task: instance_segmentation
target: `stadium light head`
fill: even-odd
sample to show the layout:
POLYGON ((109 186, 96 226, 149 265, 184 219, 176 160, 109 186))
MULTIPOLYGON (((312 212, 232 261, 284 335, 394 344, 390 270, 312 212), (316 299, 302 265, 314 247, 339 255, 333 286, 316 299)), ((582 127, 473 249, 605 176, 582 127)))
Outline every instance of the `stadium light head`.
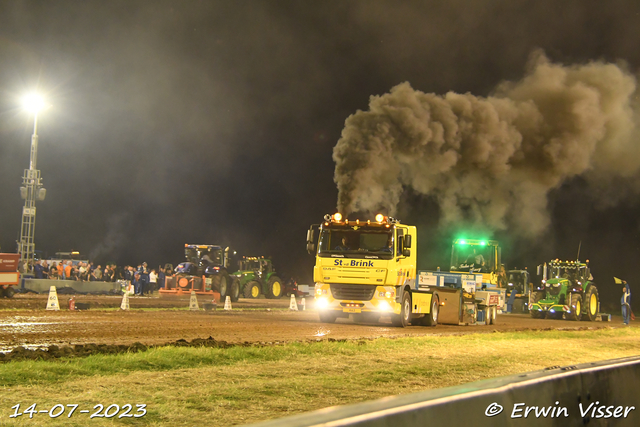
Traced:
POLYGON ((22 104, 25 109, 30 112, 36 114, 46 106, 42 97, 36 93, 29 93, 22 98, 22 104))

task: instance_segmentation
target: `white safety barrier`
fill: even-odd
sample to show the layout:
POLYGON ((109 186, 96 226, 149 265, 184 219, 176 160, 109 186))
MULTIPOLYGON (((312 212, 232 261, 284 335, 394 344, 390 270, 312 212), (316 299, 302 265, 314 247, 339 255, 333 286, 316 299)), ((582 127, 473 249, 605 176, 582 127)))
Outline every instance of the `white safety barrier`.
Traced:
POLYGON ((640 356, 564 367, 554 367, 539 371, 485 380, 463 385, 392 397, 353 405, 326 408, 315 412, 258 423, 254 427, 303 427, 320 426, 329 427, 347 426, 370 427, 394 426, 413 427, 436 426, 536 426, 640 426, 640 394, 636 391, 640 380, 640 356))

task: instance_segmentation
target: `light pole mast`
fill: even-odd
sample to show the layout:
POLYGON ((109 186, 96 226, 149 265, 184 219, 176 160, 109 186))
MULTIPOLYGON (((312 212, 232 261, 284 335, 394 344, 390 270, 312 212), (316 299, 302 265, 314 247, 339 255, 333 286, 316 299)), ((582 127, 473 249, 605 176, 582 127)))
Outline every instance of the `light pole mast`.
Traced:
POLYGON ((34 130, 31 140, 30 163, 30 168, 24 170, 22 185, 20 189, 21 196, 25 201, 22 214, 21 232, 20 239, 18 243, 18 250, 24 263, 24 271, 33 271, 34 261, 35 246, 34 242, 36 211, 35 204, 36 200, 44 200, 47 191, 43 187, 42 180, 40 172, 37 168, 37 155, 38 145, 37 124, 38 112, 43 107, 43 102, 39 97, 32 95, 25 99, 25 106, 30 110, 34 112, 34 130))

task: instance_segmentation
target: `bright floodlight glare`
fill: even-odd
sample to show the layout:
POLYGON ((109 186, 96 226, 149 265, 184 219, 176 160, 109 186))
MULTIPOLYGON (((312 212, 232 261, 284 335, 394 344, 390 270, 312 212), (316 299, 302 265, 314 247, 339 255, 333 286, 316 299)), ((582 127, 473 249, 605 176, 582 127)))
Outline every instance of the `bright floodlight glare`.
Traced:
POLYGON ((375 218, 377 222, 382 222, 384 220, 384 216, 381 214, 377 214, 375 218))
POLYGON ((38 94, 32 93, 23 97, 22 102, 24 108, 31 112, 36 113, 41 110, 44 106, 44 100, 38 94))
POLYGON ((339 213, 335 213, 334 216, 333 215, 335 221, 341 221, 342 217, 343 216, 339 213))

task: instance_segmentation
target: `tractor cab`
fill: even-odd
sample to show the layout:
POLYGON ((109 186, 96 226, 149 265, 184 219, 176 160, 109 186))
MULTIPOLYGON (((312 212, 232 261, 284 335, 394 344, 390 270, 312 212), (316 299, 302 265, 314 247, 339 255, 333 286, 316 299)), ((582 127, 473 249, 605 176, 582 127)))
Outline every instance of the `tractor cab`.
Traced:
POLYGON ((557 287, 565 280, 570 287, 577 290, 581 290, 586 283, 593 280, 588 263, 582 263, 578 261, 563 261, 556 259, 542 266, 543 276, 542 282, 538 289, 554 292, 554 287, 557 287))
POLYGON ((272 263, 270 259, 266 259, 263 257, 243 257, 238 263, 239 268, 238 269, 239 272, 247 271, 251 271, 255 273, 260 277, 267 275, 274 271, 272 263))
POLYGON ((508 293, 511 294, 511 292, 515 290, 516 294, 527 294, 529 290, 530 276, 528 270, 509 270, 507 274, 507 285, 508 293))
POLYGON ((494 240, 462 239, 457 239, 452 243, 450 271, 454 272, 489 273, 497 274, 501 261, 501 249, 498 242, 494 240))
POLYGON ((185 257, 186 261, 198 266, 199 267, 206 267, 210 265, 216 265, 220 266, 223 265, 223 251, 220 246, 208 245, 195 245, 185 244, 185 257))

